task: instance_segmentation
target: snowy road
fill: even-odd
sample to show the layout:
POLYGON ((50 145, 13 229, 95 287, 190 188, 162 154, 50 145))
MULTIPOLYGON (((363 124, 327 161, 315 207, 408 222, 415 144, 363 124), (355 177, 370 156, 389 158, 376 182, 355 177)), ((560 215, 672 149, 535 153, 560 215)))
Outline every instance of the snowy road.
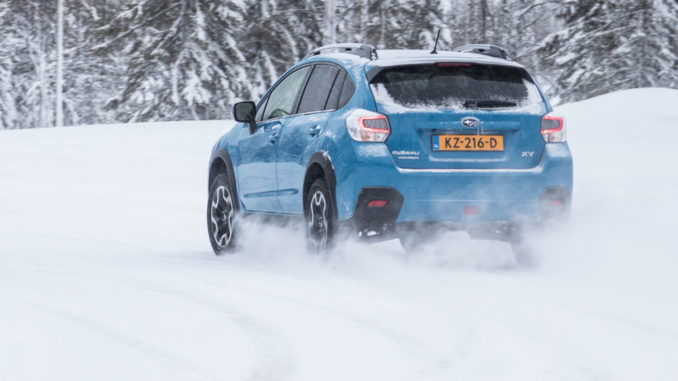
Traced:
POLYGON ((419 256, 407 257, 395 241, 371 246, 351 244, 328 260, 306 255, 300 232, 265 226, 248 226, 244 252, 234 256, 213 257, 204 225, 207 159, 213 142, 230 127, 229 122, 196 122, 67 128, 0 132, 0 380, 622 380, 678 380, 678 251, 675 247, 678 183, 675 143, 678 139, 678 90, 646 89, 616 93, 561 108, 568 117, 570 142, 575 158, 575 199, 571 223, 534 238, 540 253, 540 266, 530 270, 516 269, 506 244, 469 240, 464 234, 451 234, 419 256))

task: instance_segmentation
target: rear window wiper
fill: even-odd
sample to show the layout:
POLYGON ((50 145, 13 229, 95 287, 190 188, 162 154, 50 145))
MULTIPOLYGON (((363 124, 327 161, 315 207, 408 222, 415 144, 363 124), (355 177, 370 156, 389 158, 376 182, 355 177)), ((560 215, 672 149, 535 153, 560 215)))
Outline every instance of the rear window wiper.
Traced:
POLYGON ((518 104, 515 102, 506 101, 498 100, 468 100, 463 103, 464 108, 474 109, 483 108, 491 108, 512 107, 518 104))

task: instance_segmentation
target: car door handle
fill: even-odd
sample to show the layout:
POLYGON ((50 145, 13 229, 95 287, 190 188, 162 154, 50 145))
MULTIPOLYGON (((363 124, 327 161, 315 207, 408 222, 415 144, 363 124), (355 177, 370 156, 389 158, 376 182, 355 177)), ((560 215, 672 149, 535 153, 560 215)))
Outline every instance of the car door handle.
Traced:
POLYGON ((272 128, 270 129, 271 133, 269 136, 269 141, 271 144, 275 144, 279 139, 280 135, 280 131, 281 127, 280 124, 276 124, 270 127, 272 128))
POLYGON ((313 137, 317 136, 321 131, 323 126, 317 125, 312 127, 309 130, 309 134, 313 137))

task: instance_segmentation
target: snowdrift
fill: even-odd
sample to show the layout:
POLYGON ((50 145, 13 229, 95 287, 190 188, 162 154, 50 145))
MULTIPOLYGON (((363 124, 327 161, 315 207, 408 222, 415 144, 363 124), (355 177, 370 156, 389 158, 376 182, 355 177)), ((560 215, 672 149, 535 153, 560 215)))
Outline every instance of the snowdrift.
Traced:
POLYGON ((449 234, 444 242, 416 256, 407 256, 394 241, 371 246, 352 243, 328 259, 306 255, 300 231, 269 226, 247 225, 244 253, 216 258, 210 251, 204 219, 208 157, 213 143, 233 125, 227 121, 112 125, 0 132, 0 377, 4 380, 161 380, 209 379, 312 380, 556 380, 675 380, 678 376, 678 276, 678 257, 675 247, 678 183, 675 143, 678 139, 678 90, 639 89, 614 93, 557 108, 568 118, 569 139, 576 165, 572 220, 532 238, 540 253, 540 266, 530 270, 515 269, 507 244, 470 240, 463 234, 449 234))

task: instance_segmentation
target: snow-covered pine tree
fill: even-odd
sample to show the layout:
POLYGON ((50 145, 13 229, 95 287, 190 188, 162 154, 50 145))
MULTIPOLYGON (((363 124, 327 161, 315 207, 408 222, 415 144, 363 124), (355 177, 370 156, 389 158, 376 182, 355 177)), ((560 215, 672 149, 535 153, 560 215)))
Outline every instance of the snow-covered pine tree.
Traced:
POLYGON ((5 16, 0 20, 3 34, 0 46, 3 55, 0 73, 3 90, 11 92, 14 101, 12 106, 4 95, 3 108, 8 113, 2 117, 4 128, 24 128, 45 127, 54 126, 54 90, 53 86, 55 62, 54 27, 55 23, 56 5, 37 0, 6 0, 4 7, 5 16))
POLYGON ((124 67, 121 63, 121 52, 115 49, 105 50, 96 48, 102 41, 103 36, 98 32, 109 23, 108 16, 120 11, 120 2, 115 0, 109 0, 105 3, 84 2, 79 0, 65 0, 64 21, 64 54, 63 89, 64 125, 74 125, 116 122, 115 114, 105 108, 108 99, 113 98, 123 90, 121 78, 125 74, 124 67))
POLYGON ((100 32, 106 36, 106 41, 98 46, 100 50, 118 49, 124 53, 126 58, 124 63, 126 70, 124 90, 107 105, 111 109, 116 109, 118 120, 133 121, 221 118, 229 117, 230 101, 238 94, 247 94, 251 86, 247 81, 245 57, 241 51, 240 38, 245 21, 245 5, 239 1, 179 0, 143 0, 127 2, 126 9, 118 15, 100 32))
POLYGON ((336 31, 336 42, 351 42, 363 43, 366 39, 366 33, 369 3, 375 0, 360 0, 356 1, 344 0, 334 0, 335 19, 339 21, 335 23, 336 31))
POLYGON ((243 91, 235 92, 230 99, 245 98, 257 100, 279 76, 293 64, 306 55, 312 48, 322 45, 324 28, 325 13, 324 0, 248 0, 244 4, 243 19, 236 34, 227 37, 232 40, 233 48, 238 47, 241 53, 237 62, 244 70, 236 80, 244 85, 243 91))
POLYGON ((0 42, 0 129, 6 129, 18 127, 20 120, 16 108, 13 85, 12 74, 15 62, 12 56, 14 49, 17 43, 13 30, 9 28, 10 10, 9 4, 4 2, 0 4, 0 31, 3 31, 3 38, 0 42))
MULTIPOLYGON (((403 47, 407 47, 413 49, 432 49, 439 29, 446 27, 442 21, 443 6, 441 0, 419 0, 417 1, 409 2, 410 8, 404 7, 402 12, 405 12, 406 21, 402 33, 403 38, 405 39, 403 47)), ((445 48, 445 35, 439 42, 439 49, 445 48)))
POLYGON ((505 48, 512 59, 526 66, 538 80, 546 92, 552 95, 551 90, 555 87, 551 79, 554 75, 549 65, 544 65, 542 57, 537 54, 537 49, 542 41, 551 33, 560 28, 561 21, 555 17, 560 6, 557 2, 547 1, 536 2, 531 0, 502 0, 490 4, 490 12, 492 20, 490 33, 492 42, 505 48))
POLYGON ((441 0, 384 0, 380 1, 370 1, 367 18, 366 41, 380 49, 428 49, 432 47, 438 28, 443 27, 442 16, 444 7, 441 0))
POLYGON ((672 0, 638 0, 633 2, 625 2, 620 5, 627 17, 620 39, 621 44, 615 49, 614 54, 623 60, 623 67, 617 72, 625 79, 617 82, 620 87, 667 87, 678 88, 678 1, 672 0))
POLYGON ((678 83, 677 60, 678 45, 676 41, 677 30, 678 4, 673 0, 643 0, 631 2, 619 0, 600 1, 587 0, 565 3, 558 15, 565 23, 564 29, 553 33, 544 40, 539 52, 557 76, 557 87, 555 91, 559 96, 555 101, 572 101, 621 89, 648 86, 674 86, 678 83))

